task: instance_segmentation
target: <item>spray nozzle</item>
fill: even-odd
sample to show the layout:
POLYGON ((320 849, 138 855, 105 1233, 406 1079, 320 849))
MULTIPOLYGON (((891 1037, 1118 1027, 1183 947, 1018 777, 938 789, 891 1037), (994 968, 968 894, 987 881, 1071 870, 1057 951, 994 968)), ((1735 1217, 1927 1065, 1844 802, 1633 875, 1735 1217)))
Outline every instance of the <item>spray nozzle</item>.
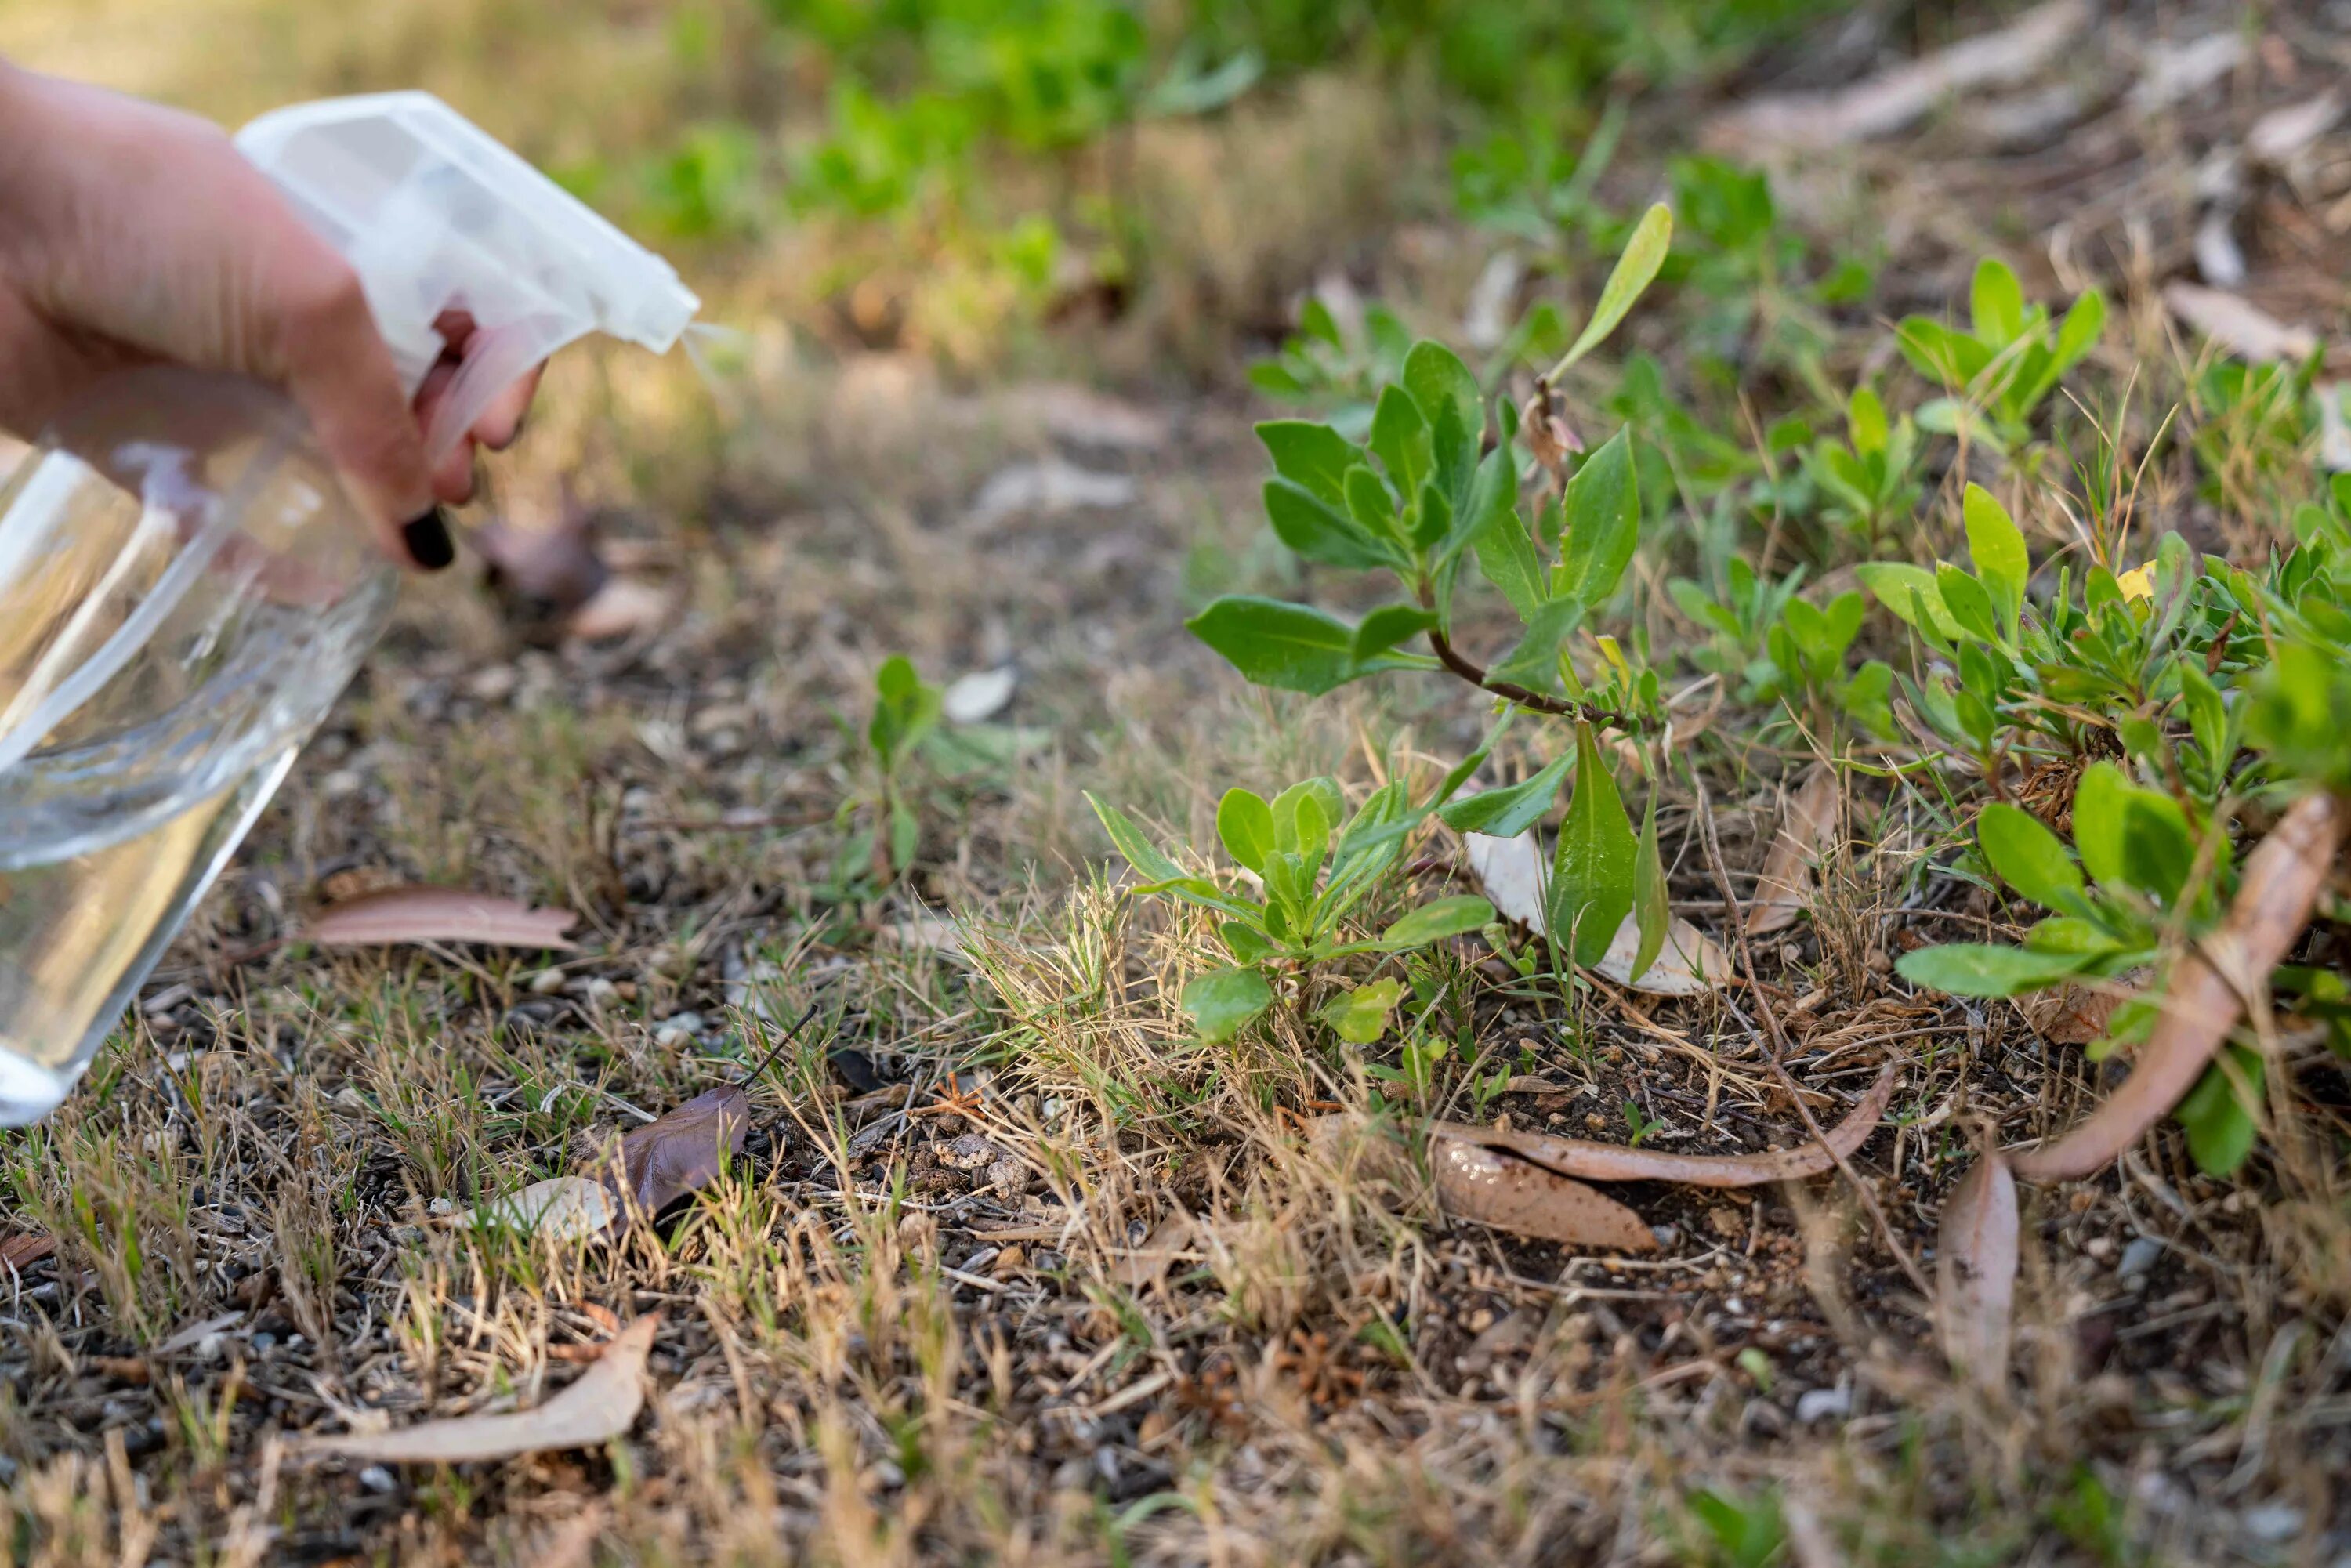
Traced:
POLYGON ((353 264, 379 327, 412 396, 441 355, 444 341, 434 324, 448 311, 464 311, 480 335, 436 410, 426 444, 435 459, 450 450, 502 390, 565 344, 598 331, 665 352, 700 308, 671 267, 431 94, 410 91, 336 99, 281 109, 253 120, 235 138, 241 152, 273 180, 308 223, 353 264))

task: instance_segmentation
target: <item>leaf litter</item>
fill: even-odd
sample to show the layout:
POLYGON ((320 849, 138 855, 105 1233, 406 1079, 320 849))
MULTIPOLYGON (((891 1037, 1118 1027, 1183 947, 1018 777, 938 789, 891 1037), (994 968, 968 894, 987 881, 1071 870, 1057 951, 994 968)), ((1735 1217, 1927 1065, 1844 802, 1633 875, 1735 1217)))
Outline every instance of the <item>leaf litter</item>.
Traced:
POLYGON ((564 936, 580 918, 570 910, 532 906, 512 900, 446 887, 407 886, 367 894, 329 906, 309 922, 303 934, 313 943, 337 946, 455 942, 556 951, 572 950, 578 945, 564 936))

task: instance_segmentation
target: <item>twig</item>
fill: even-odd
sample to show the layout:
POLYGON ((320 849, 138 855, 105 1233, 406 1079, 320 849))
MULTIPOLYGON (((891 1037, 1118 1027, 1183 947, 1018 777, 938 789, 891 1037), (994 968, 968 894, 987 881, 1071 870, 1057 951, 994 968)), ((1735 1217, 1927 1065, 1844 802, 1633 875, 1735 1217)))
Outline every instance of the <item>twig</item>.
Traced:
POLYGON ((1931 1302, 1937 1293, 1896 1235, 1875 1193, 1828 1139, 1783 1063, 1789 1051, 1785 1034, 1758 975, 1746 931, 1744 915, 1722 858, 1713 825, 1709 798, 1695 761, 1688 771, 1694 787, 1700 839, 1729 915, 1737 951, 1759 1013, 1771 1038, 1771 1049, 1766 1055, 1767 1065, 1788 1093, 1811 1136, 1831 1154, 1836 1166, 1871 1215, 1887 1248, 1921 1294, 1931 1302))
POLYGON ((785 1046, 795 1041, 800 1030, 814 1017, 820 1004, 812 1001, 799 1019, 784 1030, 781 1036, 757 1064, 738 1081, 738 1086, 747 1084, 764 1075, 785 1046))
POLYGON ((1552 716, 1574 718, 1601 727, 1637 733, 1641 727, 1638 719, 1584 702, 1539 693, 1517 684, 1490 680, 1486 669, 1461 654, 1440 630, 1432 628, 1427 634, 1433 650, 1447 669, 1470 684, 1523 707, 1552 716))

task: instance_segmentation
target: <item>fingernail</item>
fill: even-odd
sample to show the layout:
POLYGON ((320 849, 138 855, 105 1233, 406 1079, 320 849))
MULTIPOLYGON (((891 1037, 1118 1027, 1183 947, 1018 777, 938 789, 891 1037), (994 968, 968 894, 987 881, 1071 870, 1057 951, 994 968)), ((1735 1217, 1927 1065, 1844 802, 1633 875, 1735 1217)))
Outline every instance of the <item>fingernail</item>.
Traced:
POLYGON ((437 505, 402 528, 405 548, 416 565, 426 570, 438 570, 448 567, 455 559, 454 543, 444 508, 437 505))

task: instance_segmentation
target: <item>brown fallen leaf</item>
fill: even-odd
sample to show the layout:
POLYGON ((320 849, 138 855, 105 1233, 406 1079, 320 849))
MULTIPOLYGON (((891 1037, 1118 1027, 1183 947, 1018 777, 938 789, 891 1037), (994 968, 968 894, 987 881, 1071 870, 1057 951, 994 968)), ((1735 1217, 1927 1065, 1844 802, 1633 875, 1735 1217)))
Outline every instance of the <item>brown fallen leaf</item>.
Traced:
POLYGON ((2169 311, 2184 325, 2251 363, 2304 359, 2317 347, 2318 337, 2307 328, 2283 323, 2240 295, 2176 280, 2164 287, 2163 299, 2169 311))
POLYGON ((2247 859, 2236 900, 2220 928, 2178 960, 2158 1019, 2129 1077, 2095 1109, 2063 1135, 2031 1151, 2011 1151, 2008 1163, 2016 1176, 2035 1181, 2080 1179, 2101 1170, 2177 1104, 2202 1073, 2242 1011, 2246 997, 2259 993, 2270 973, 2297 942, 2326 883, 2345 832, 2346 805, 2328 792, 2319 791, 2298 800, 2247 859))
POLYGON ((1980 1159, 1948 1200, 1941 1221, 1937 1259, 1937 1317, 1942 1348, 1952 1367, 1986 1393, 2004 1391, 2011 1350, 2012 1302, 2019 1260, 2019 1210, 2014 1181, 2005 1156, 1994 1150, 1980 1159))
POLYGON ((651 1123, 633 1129, 621 1139, 617 1170, 608 1165, 601 1177, 634 1211, 651 1217, 679 1197, 703 1188, 717 1176, 724 1156, 740 1154, 749 1124, 748 1099, 742 1086, 735 1083, 704 1092, 651 1123))
POLYGON ((452 888, 412 886, 367 894, 329 907, 309 922, 306 934, 312 942, 330 946, 369 946, 404 943, 465 942, 533 949, 570 950, 577 946, 563 935, 580 917, 569 910, 528 906, 516 901, 452 888))
POLYGON ((1896 132, 1967 89, 2014 82, 2032 76, 2090 21, 2091 9, 2085 0, 2052 0, 2005 27, 1956 44, 1846 88, 1764 97, 1715 118, 1704 128, 1700 140, 1713 151, 1749 155, 1778 149, 1823 149, 1878 138, 1896 132))
POLYGON ((606 1232, 623 1213, 611 1187, 602 1181, 569 1174, 540 1181, 462 1213, 454 1221, 459 1227, 489 1226, 569 1240, 606 1232))
POLYGON ((2055 988, 2020 999, 2019 1006, 2027 1022, 2043 1040, 2054 1044, 2082 1047, 2103 1037, 2112 1015, 2125 998, 2123 985, 2114 982, 2068 982, 2055 988))
POLYGON ((1769 848, 1746 918, 1746 931, 1750 936, 1772 934, 1787 927, 1811 905, 1815 887, 1813 870, 1836 828, 1839 785, 1834 768, 1816 763, 1787 802, 1782 821, 1769 848))
POLYGON ((533 1452, 598 1446, 628 1431, 643 1405, 646 1358, 661 1320, 657 1314, 638 1319, 611 1343, 601 1358, 574 1382, 531 1411, 430 1421, 392 1432, 314 1436, 299 1440, 298 1451, 378 1462, 459 1463, 501 1459, 533 1452))
POLYGON ((1181 1254, 1190 1251, 1197 1239, 1197 1225, 1192 1217, 1179 1209, 1160 1221, 1146 1239, 1120 1258, 1113 1276, 1128 1292, 1139 1295, 1160 1288, 1181 1254))
POLYGON ((1826 1134, 1827 1148, 1816 1142, 1797 1149, 1759 1155, 1708 1155, 1680 1154, 1454 1123, 1433 1124, 1436 1132, 1485 1146, 1510 1150, 1563 1176, 1588 1181, 1660 1180, 1709 1187, 1744 1187, 1812 1177, 1826 1172, 1860 1147, 1881 1121, 1894 1089, 1894 1068, 1889 1064, 1862 1101, 1826 1134))
POLYGON ((1530 831, 1508 838, 1472 832, 1464 834, 1465 852, 1472 873, 1501 918, 1529 927, 1539 936, 1545 935, 1544 897, 1548 869, 1535 835, 1530 831))
POLYGON ((1655 1234, 1632 1209, 1592 1187, 1523 1158, 1440 1131, 1431 1137, 1429 1155, 1438 1201, 1447 1214, 1524 1236, 1579 1246, 1644 1253, 1656 1249, 1655 1234))

